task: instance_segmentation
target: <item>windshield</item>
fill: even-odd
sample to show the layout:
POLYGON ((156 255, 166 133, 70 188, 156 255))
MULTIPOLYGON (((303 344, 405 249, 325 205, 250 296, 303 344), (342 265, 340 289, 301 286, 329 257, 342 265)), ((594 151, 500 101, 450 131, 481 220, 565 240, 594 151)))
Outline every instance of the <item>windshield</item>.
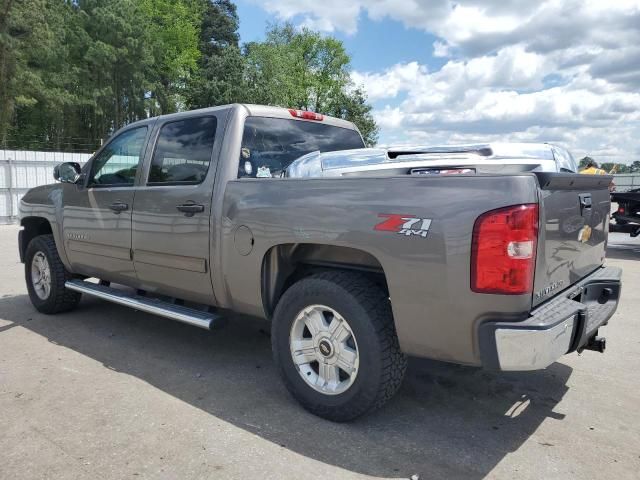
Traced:
POLYGON ((261 178, 280 177, 282 172, 296 159, 311 152, 317 151, 325 152, 363 148, 364 144, 360 134, 355 130, 348 129, 315 122, 264 117, 248 117, 245 124, 240 157, 238 178, 256 177, 261 178))

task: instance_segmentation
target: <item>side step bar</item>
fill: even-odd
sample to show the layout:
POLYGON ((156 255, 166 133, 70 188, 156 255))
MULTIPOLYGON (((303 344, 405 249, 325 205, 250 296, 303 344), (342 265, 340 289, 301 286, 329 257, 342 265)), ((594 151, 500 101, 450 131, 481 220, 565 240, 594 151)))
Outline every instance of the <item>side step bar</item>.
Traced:
POLYGON ((118 304, 126 306, 142 311, 175 320, 205 329, 211 329, 215 321, 221 319, 219 315, 165 302, 158 299, 142 296, 122 290, 115 289, 108 286, 92 283, 80 280, 70 280, 65 283, 66 288, 103 299, 118 304))

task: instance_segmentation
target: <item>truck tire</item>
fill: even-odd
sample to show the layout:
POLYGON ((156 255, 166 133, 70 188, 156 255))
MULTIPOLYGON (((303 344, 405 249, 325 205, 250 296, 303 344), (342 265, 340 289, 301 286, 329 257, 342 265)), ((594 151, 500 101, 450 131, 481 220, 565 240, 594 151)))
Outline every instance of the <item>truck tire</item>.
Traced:
POLYGON ((274 360, 288 390, 311 413, 330 420, 339 422, 348 421, 380 407, 396 394, 402 382, 408 361, 400 349, 394 325, 389 298, 380 287, 362 275, 343 271, 315 273, 295 283, 283 294, 275 310, 272 325, 272 347, 274 360))
POLYGON ((59 256, 53 236, 49 234, 33 238, 27 247, 25 255, 25 277, 29 296, 32 303, 39 312, 47 314, 53 314, 71 310, 76 307, 81 297, 80 293, 65 288, 65 282, 73 277, 71 273, 66 270, 59 256))

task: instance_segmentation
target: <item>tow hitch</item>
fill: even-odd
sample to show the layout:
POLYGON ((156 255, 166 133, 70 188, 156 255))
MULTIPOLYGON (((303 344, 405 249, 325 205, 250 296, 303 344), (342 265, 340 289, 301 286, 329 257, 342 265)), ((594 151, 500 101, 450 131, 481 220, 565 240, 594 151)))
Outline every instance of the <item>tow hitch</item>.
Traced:
POLYGON ((590 350, 599 352, 604 353, 606 346, 606 338, 600 337, 594 335, 594 336, 589 339, 587 343, 584 347, 584 350, 590 350))

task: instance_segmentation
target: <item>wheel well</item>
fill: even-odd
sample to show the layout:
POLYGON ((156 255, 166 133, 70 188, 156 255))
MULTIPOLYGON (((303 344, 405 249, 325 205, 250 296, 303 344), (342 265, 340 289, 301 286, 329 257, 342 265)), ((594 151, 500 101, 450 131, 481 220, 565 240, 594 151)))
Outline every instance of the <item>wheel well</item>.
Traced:
POLYGON ((293 284, 303 278, 318 272, 337 269, 357 271, 366 276, 382 287, 388 295, 388 288, 385 274, 381 264, 373 255, 364 251, 347 247, 315 244, 282 244, 273 247, 265 254, 262 265, 262 273, 261 284, 263 305, 266 315, 270 318, 282 294, 293 284))
POLYGON ((21 225, 24 228, 20 236, 20 242, 19 246, 20 252, 20 258, 24 263, 24 252, 26 252, 27 247, 33 238, 41 235, 52 234, 52 229, 49 221, 41 217, 26 217, 21 220, 21 225))

